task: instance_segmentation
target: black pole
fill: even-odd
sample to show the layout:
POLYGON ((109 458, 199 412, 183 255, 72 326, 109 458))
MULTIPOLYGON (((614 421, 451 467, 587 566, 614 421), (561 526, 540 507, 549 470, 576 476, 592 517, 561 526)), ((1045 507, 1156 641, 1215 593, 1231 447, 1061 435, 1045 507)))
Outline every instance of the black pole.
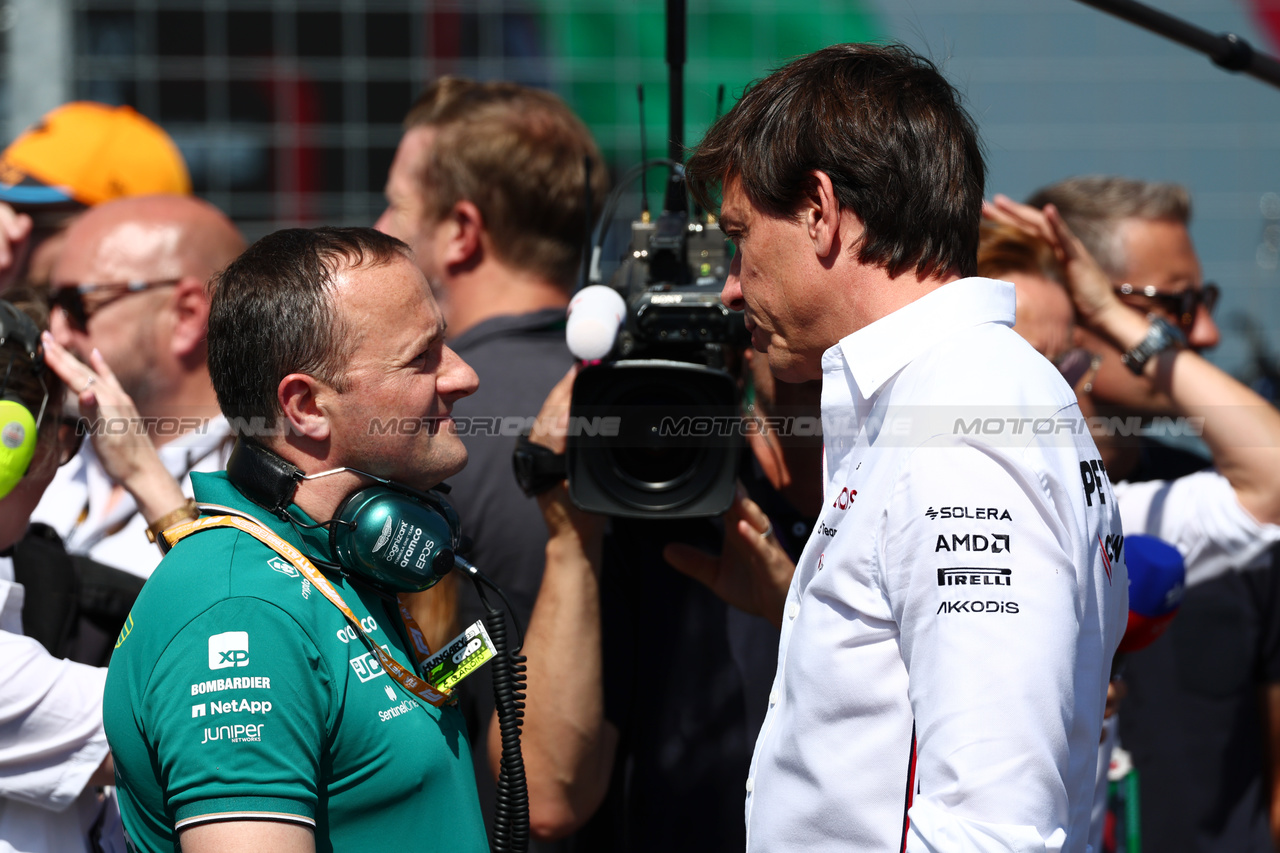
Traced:
POLYGON ((1215 34, 1134 0, 1077 0, 1082 3, 1113 15, 1206 55, 1217 65, 1229 71, 1240 72, 1280 88, 1280 61, 1269 55, 1255 51, 1246 40, 1233 33, 1215 34))
POLYGON ((669 69, 669 157, 678 162, 684 162, 684 138, 683 71, 686 60, 686 0, 667 0, 666 21, 666 57, 669 69))
MULTIPOLYGON (((686 59, 686 0, 666 0, 666 57, 669 69, 669 144, 668 157, 679 164, 684 162, 684 112, 683 70, 686 59)), ((665 195, 664 211, 677 212, 686 212, 688 208, 687 195, 683 178, 673 170, 665 195)))

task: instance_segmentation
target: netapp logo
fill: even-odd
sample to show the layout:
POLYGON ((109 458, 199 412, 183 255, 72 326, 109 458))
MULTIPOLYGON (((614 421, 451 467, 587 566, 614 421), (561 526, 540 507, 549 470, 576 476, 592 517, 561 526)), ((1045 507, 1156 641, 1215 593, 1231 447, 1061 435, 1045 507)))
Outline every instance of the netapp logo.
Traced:
POLYGON ((940 606, 936 615, 955 613, 996 613, 1015 614, 1019 613, 1019 604, 1015 602, 983 601, 961 601, 957 602, 943 601, 940 606))
POLYGON ((230 631, 208 637, 208 665, 211 670, 233 667, 245 667, 249 664, 248 637, 247 631, 230 631))
POLYGON ((270 701, 261 701, 239 700, 232 699, 225 701, 213 701, 208 703, 210 715, 246 712, 251 714, 266 713, 270 712, 273 706, 270 701))
POLYGON ((1011 586, 1012 569, 1003 568, 958 567, 960 568, 940 568, 938 570, 938 586, 1011 586))
POLYGON ((958 551, 985 552, 989 550, 994 554, 1007 553, 1010 549, 1010 534, 994 534, 989 537, 982 534, 953 534, 950 538, 950 544, 948 544, 948 537, 940 534, 937 538, 934 552, 947 551, 958 551))
POLYGON ((1007 509, 1003 509, 988 507, 943 507, 936 509, 931 506, 924 512, 929 519, 937 519, 1001 520, 1002 521, 1011 520, 1011 516, 1007 509))

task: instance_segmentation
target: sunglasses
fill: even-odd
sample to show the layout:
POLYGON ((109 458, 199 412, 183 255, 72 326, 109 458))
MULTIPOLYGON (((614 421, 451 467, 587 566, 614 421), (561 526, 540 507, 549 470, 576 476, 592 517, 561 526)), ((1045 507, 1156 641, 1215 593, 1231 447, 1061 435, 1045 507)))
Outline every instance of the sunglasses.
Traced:
POLYGON ((1115 291, 1121 295, 1136 295, 1144 297, 1160 305, 1167 315, 1177 318, 1178 325, 1185 330, 1193 326, 1201 304, 1211 315, 1220 295, 1220 288, 1212 282, 1207 282, 1200 288, 1191 288, 1178 292, 1161 291, 1152 286, 1136 287, 1128 283, 1120 284, 1115 291))
POLYGON ((56 308, 62 310, 74 328, 84 331, 91 316, 108 305, 129 295, 178 284, 181 279, 167 279, 152 281, 133 281, 118 283, 53 283, 50 290, 49 303, 51 309, 56 308), (86 305, 85 296, 99 293, 114 293, 104 299, 96 301, 92 308, 86 305))

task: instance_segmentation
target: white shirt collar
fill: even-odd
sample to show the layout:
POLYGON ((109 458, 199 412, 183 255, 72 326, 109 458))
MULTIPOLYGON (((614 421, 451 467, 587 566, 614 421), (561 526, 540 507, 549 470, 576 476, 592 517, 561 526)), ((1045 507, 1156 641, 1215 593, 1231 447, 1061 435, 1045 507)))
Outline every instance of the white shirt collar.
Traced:
POLYGON ((847 367, 861 397, 868 400, 895 374, 941 338, 958 330, 990 322, 1012 326, 1015 318, 1014 288, 1011 283, 983 278, 972 277, 950 282, 844 338, 825 352, 822 359, 824 374, 843 371, 847 367))

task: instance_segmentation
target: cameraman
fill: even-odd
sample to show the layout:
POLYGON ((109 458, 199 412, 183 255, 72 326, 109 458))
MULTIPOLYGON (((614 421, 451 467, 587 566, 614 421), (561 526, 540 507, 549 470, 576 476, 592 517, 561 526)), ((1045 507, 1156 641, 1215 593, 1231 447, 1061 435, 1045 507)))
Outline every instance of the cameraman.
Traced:
MULTIPOLYGON (((761 428, 748 430, 739 493, 721 526, 714 520, 607 519, 575 508, 562 481, 537 495, 550 535, 542 584, 526 636, 529 676, 524 742, 532 830, 542 840, 571 835, 569 849, 625 851, 740 851, 745 844, 741 812, 741 784, 746 775, 753 739, 765 713, 776 657, 781 599, 758 601, 745 612, 726 604, 703 585, 663 566, 663 558, 698 579, 737 578, 756 571, 769 579, 759 587, 784 591, 821 501, 821 441, 779 435, 769 430, 770 415, 818 416, 819 384, 775 385, 764 357, 747 351, 743 416, 761 428)), ((563 451, 574 370, 549 395, 530 439, 559 453, 563 451)))

